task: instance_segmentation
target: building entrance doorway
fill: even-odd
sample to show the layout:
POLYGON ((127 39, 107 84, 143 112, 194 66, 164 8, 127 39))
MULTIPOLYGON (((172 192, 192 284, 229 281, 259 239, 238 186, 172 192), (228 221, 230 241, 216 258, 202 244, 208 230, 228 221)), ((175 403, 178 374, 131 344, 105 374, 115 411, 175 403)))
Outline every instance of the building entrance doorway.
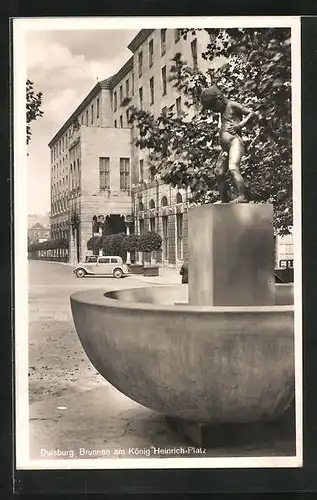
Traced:
POLYGON ((104 235, 121 233, 125 233, 125 217, 120 215, 121 214, 112 214, 106 216, 104 225, 103 232, 104 235))

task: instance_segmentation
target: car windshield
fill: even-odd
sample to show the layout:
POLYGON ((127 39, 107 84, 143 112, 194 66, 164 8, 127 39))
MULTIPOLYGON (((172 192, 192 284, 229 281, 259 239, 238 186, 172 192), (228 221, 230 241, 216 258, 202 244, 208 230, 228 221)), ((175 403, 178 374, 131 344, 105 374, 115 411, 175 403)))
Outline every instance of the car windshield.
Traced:
POLYGON ((97 257, 86 257, 86 263, 96 263, 97 261, 97 257))

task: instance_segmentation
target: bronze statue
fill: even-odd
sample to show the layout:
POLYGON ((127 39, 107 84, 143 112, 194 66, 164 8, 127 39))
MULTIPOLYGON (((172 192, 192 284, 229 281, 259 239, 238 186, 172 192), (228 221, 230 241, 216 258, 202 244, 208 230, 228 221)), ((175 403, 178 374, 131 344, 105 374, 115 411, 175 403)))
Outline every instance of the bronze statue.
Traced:
POLYGON ((247 199, 245 195, 245 184, 239 169, 242 157, 245 155, 245 148, 243 140, 240 134, 241 129, 245 126, 254 115, 254 112, 238 103, 225 98, 218 86, 214 85, 202 91, 201 98, 203 109, 209 109, 215 113, 220 113, 221 118, 220 137, 220 143, 222 150, 219 155, 217 160, 216 169, 217 183, 220 196, 220 203, 228 203, 229 201, 227 184, 225 180, 225 175, 228 169, 232 175, 238 195, 231 203, 247 203, 247 199), (243 115, 246 118, 242 119, 243 115))

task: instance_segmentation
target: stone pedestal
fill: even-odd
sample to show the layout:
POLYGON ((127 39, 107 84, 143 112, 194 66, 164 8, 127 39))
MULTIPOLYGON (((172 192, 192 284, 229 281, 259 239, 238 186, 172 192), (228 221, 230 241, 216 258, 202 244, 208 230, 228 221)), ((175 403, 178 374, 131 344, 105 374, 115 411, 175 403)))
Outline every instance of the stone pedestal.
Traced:
POLYGON ((207 204, 202 206, 192 207, 189 211, 188 233, 189 253, 189 304, 207 306, 262 306, 274 304, 274 247, 273 224, 273 207, 269 204, 207 204))

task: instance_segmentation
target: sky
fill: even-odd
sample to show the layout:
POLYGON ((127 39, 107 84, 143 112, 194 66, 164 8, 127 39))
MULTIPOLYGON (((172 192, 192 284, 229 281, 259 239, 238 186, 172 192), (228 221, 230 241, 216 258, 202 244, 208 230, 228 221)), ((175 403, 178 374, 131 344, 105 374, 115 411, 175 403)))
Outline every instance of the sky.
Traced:
POLYGON ((43 92, 42 107, 44 115, 31 124, 32 136, 28 149, 27 170, 27 196, 28 214, 35 214, 44 215, 50 211, 50 151, 47 144, 98 81, 109 77, 118 71, 121 67, 132 55, 127 46, 139 30, 134 29, 98 30, 88 30, 42 31, 35 30, 28 32, 26 40, 27 68, 27 77, 34 82, 34 88, 36 92, 43 92))

